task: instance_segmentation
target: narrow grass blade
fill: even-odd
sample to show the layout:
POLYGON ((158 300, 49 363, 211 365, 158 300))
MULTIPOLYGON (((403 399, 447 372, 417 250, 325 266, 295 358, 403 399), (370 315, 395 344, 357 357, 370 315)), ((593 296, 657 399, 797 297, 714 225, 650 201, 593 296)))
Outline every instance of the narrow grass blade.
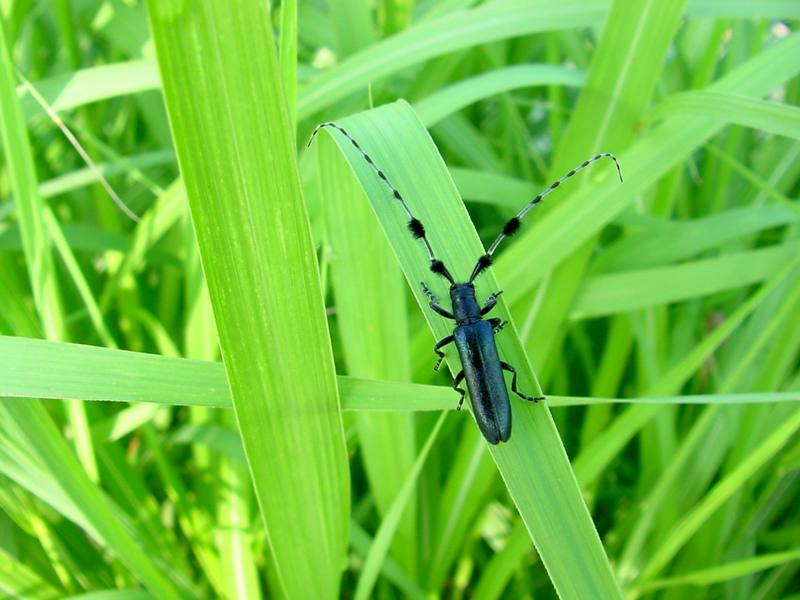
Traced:
MULTIPOLYGON (((747 317, 751 315, 776 287, 786 279, 797 259, 796 259, 751 296, 715 330, 696 345, 654 383, 649 387, 645 395, 657 395, 674 393, 698 370, 707 359, 731 334, 747 317)), ((610 462, 632 437, 657 415, 661 408, 654 406, 634 406, 616 418, 612 424, 588 446, 581 451, 574 461, 575 470, 582 485, 588 485, 595 481, 610 462)))
POLYGON ((346 548, 349 505, 348 466, 331 349, 309 225, 302 198, 295 149, 267 4, 254 0, 243 0, 223 5, 209 0, 186 5, 179 1, 147 3, 171 126, 211 297, 229 384, 273 559, 276 592, 292 597, 337 598, 346 548))
POLYGON ((516 210, 537 193, 542 188, 540 184, 510 177, 488 171, 460 168, 451 168, 450 173, 462 197, 466 200, 489 203, 507 208, 511 210, 516 210))
POLYGON ((0 122, 0 133, 12 189, 15 196, 24 252, 29 272, 33 297, 47 337, 52 340, 62 338, 65 330, 51 248, 43 218, 44 204, 38 190, 32 151, 25 122, 16 93, 14 68, 4 34, 0 31, 0 122))
MULTIPOLYGON (((615 195, 621 190, 609 190, 610 184, 617 188, 630 188, 629 163, 623 151, 635 137, 636 125, 651 98, 685 7, 685 0, 665 3, 658 0, 616 0, 612 4, 584 85, 564 135, 554 154, 550 177, 558 177, 593 155, 603 152, 612 152, 620 159, 626 178, 625 185, 617 185, 610 168, 605 171, 604 189, 615 195)), ((547 292, 531 317, 531 328, 537 335, 528 339, 532 360, 549 374, 555 357, 560 356, 564 323, 582 279, 595 243, 591 236, 571 248, 569 260, 547 275, 547 292)), ((557 244, 563 248, 567 239, 576 240, 576 231, 562 231, 557 244)), ((582 191, 590 188, 592 174, 572 183, 582 191)), ((567 202, 552 209, 544 207, 546 216, 555 215, 567 202)), ((604 202, 593 196, 590 201, 600 206, 604 202)), ((559 263, 550 257, 548 261, 552 267, 559 263)), ((528 272, 521 277, 530 281, 532 275, 528 272)), ((580 192, 564 199, 568 201, 578 196, 580 192)))
MULTIPOLYGON (((225 371, 221 363, 183 359, 82 345, 57 343, 17 337, 0 336, 0 397, 17 398, 73 399, 90 401, 143 402, 167 405, 227 408, 232 406, 225 371), (42 365, 48 365, 48 378, 41 378, 42 365)), ((446 410, 453 409, 452 392, 448 387, 388 381, 376 381, 339 375, 337 379, 344 408, 351 410, 382 411, 446 410)))
POLYGON ((415 111, 426 126, 431 127, 448 116, 477 101, 512 90, 543 85, 557 85, 577 87, 582 85, 586 75, 579 71, 559 66, 540 64, 529 65, 516 65, 495 70, 455 83, 436 92, 413 104, 415 111))
POLYGON ((0 548, 0 591, 8 598, 17 598, 29 600, 53 600, 63 597, 63 592, 54 587, 24 563, 17 560, 4 549, 0 548))
POLYGON ((417 480, 430 451, 439 434, 447 414, 443 413, 439 418, 413 464, 391 507, 382 521, 368 552, 361 575, 358 581, 354 594, 355 600, 367 600, 372 597, 372 593, 379 571, 408 502, 412 498, 417 480))
POLYGON ((631 590, 631 595, 635 596, 661 589, 690 586, 703 587, 752 574, 787 563, 800 560, 800 549, 789 551, 762 555, 678 576, 654 580, 631 590))
POLYGON ((724 255, 720 257, 655 268, 608 274, 588 278, 581 287, 570 315, 573 320, 590 318, 641 309, 708 295, 763 282, 782 270, 800 251, 800 242, 792 242, 759 249, 724 255))
POLYGON ((179 579, 184 575, 176 569, 167 569, 141 531, 95 486, 68 447, 43 407, 38 403, 2 402, 0 406, 0 469, 4 474, 48 503, 56 510, 82 527, 90 537, 113 553, 148 590, 163 598, 181 598, 196 592, 191 586, 178 586, 172 578, 179 579))
MULTIPOLYGON (((4 33, 0 27, 0 134, 16 204, 24 252, 33 299, 46 338, 53 340, 64 339, 67 333, 55 266, 45 220, 45 204, 39 194, 32 149, 19 101, 16 95, 14 67, 4 33)), ((97 468, 86 414, 83 405, 68 402, 67 410, 74 435, 73 441, 77 453, 91 477, 97 480, 97 468)))
POLYGON ((800 411, 795 411, 780 427, 759 445, 755 449, 751 454, 708 492, 698 505, 681 520, 666 539, 662 541, 642 572, 641 578, 644 583, 650 580, 661 571, 698 529, 707 521, 709 516, 739 489, 758 469, 775 456, 780 449, 792 438, 800 427, 800 411))
MULTIPOLYGON (((34 339, 0 336, 0 398, 31 398, 139 403, 217 408, 232 407, 223 365, 219 363, 176 358, 96 347, 50 342, 34 339), (42 364, 48 365, 48 378, 40 377, 42 364)), ((364 379, 338 375, 337 382, 344 409, 360 411, 433 411, 454 409, 451 387, 364 379)), ((548 396, 550 406, 575 406, 616 403, 651 404, 733 404, 791 402, 800 400, 799 392, 763 392, 744 394, 709 394, 623 398, 548 396)), ((136 421, 124 429, 127 433, 141 422, 136 421)))
MULTIPOLYGON (((132 61, 91 67, 36 82, 34 86, 50 106, 57 111, 67 111, 82 106, 107 99, 160 88, 157 65, 150 61, 132 61)), ((24 115, 29 118, 43 113, 43 109, 26 90, 23 86, 18 86, 18 92, 22 101, 24 115)))
POLYGON ((289 116, 291 130, 296 132, 297 122, 297 75, 298 13, 297 0, 288 0, 281 3, 280 12, 280 20, 279 57, 282 76, 289 116))
POLYGON ((396 35, 372 45, 348 58, 340 64, 301 87, 298 111, 301 120, 358 90, 365 90, 367 85, 381 78, 428 59, 464 48, 541 31, 585 26, 599 22, 605 12, 603 4, 593 2, 588 5, 584 2, 547 0, 534 6, 520 2, 490 3, 471 10, 457 11, 429 20, 396 35))
POLYGON ((643 227, 641 231, 632 232, 606 248, 591 265, 592 274, 647 268, 673 263, 722 246, 727 243, 773 227, 800 222, 800 214, 784 207, 772 205, 740 208, 698 219, 675 221, 659 221, 665 227, 643 227))
MULTIPOLYGON (((640 194, 687 157, 720 128, 705 119, 683 119, 667 121, 644 134, 628 150, 617 156, 624 168, 625 182, 622 186, 611 177, 611 172, 590 176, 590 183, 539 217, 497 260, 497 272, 503 278, 519 282, 515 289, 509 289, 505 300, 513 302, 524 298, 551 268, 557 265, 599 231, 625 208, 633 204, 640 194)), ((762 52, 709 87, 714 91, 736 90, 753 95, 765 94, 800 73, 800 34, 794 34, 762 52)))
POLYGON ((684 116, 701 117, 713 120, 723 118, 724 122, 732 123, 761 130, 773 134, 800 139, 800 108, 776 102, 743 96, 705 91, 693 91, 680 93, 670 97, 660 104, 649 118, 653 121, 663 118, 684 116))

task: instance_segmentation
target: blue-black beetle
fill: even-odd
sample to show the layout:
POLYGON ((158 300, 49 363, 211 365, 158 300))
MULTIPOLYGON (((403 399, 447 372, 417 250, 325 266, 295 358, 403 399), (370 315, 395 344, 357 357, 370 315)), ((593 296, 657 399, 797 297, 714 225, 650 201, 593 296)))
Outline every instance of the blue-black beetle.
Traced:
POLYGON ((547 195, 588 165, 602 158, 609 158, 614 161, 621 182, 622 176, 618 160, 610 153, 598 154, 570 171, 536 196, 505 224, 502 231, 484 254, 478 260, 467 282, 457 283, 441 260, 437 259, 427 238, 424 226, 413 214, 403 197, 373 160, 344 128, 333 122, 319 124, 312 134, 309 145, 319 130, 328 127, 336 130, 346 137, 372 168, 404 210, 408 219, 408 229, 415 238, 422 241, 428 253, 431 271, 445 278, 450 284, 451 312, 442 307, 439 300, 423 282, 422 287, 431 307, 437 314, 457 322, 453 333, 439 341, 433 348, 439 359, 433 369, 438 370, 444 358, 443 347, 451 343, 455 343, 463 369, 454 377, 453 388, 461 395, 457 407, 461 409, 466 391, 459 385, 465 380, 470 396, 474 416, 484 438, 491 444, 507 441, 511 433, 511 409, 503 371, 512 373, 511 391, 524 400, 538 402, 544 396, 528 396, 517 389, 517 374, 513 366, 500 359, 494 337, 506 324, 499 318, 483 319, 496 304, 500 292, 491 293, 483 307, 478 304, 473 283, 476 277, 491 265, 493 255, 501 241, 519 231, 523 217, 547 195))

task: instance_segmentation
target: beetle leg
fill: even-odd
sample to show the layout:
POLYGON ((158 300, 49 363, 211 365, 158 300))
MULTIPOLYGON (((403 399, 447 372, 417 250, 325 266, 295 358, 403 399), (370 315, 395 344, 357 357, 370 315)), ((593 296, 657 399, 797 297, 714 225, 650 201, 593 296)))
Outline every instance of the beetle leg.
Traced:
POLYGON ((431 309, 438 314, 448 319, 455 320, 454 315, 448 311, 442 308, 439 304, 440 300, 437 296, 433 294, 424 282, 420 282, 422 287, 423 293, 428 297, 429 301, 429 305, 431 309))
POLYGON ((500 318, 492 318, 487 320, 493 328, 493 332, 495 335, 501 332, 503 328, 507 325, 508 321, 504 321, 500 318))
POLYGON ((521 398, 527 401, 537 402, 546 398, 543 396, 528 396, 524 394, 517 389, 517 374, 515 368, 507 362, 501 361, 500 362, 501 368, 511 373, 512 373, 512 381, 511 388, 512 392, 521 398))
POLYGON ((431 303, 438 304, 440 301, 438 297, 434 295, 424 282, 420 282, 423 292, 428 298, 431 303))
POLYGON ((445 346, 453 342, 454 340, 454 335, 449 335, 442 339, 437 342, 434 348, 434 351, 438 357, 438 359, 434 367, 434 371, 438 371, 446 355, 440 350, 445 346))
POLYGON ((481 308, 480 315, 483 316, 492 310, 496 306, 497 302, 497 298, 503 293, 501 290, 490 295, 487 299, 485 305, 481 308))
POLYGON ((460 397, 456 410, 461 410, 464 401, 465 395, 465 390, 458 387, 464 378, 464 371, 462 370, 455 376, 453 384, 453 389, 457 391, 460 395, 460 397))
POLYGON ((451 313, 444 309, 439 305, 435 303, 431 302, 429 305, 432 310, 438 314, 448 319, 455 320, 455 316, 451 313))

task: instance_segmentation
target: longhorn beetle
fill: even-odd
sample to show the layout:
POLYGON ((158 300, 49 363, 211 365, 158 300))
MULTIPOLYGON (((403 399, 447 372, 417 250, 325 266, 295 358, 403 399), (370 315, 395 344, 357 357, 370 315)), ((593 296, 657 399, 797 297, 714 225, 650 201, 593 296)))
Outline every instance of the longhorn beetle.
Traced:
POLYGON ((400 204, 408 219, 407 227, 414 238, 421 240, 427 251, 430 262, 430 270, 448 281, 452 312, 442 307, 438 299, 422 281, 422 289, 429 301, 430 308, 439 315, 457 322, 453 333, 435 343, 434 351, 438 358, 433 370, 439 369, 445 356, 441 349, 451 343, 455 343, 463 369, 454 377, 453 388, 460 394, 457 409, 461 409, 466 391, 458 386, 465 380, 469 391, 475 419, 485 439, 491 444, 508 441, 511 431, 511 410, 503 370, 512 373, 511 391, 524 400, 535 402, 543 400, 545 396, 529 396, 518 390, 516 369, 500 359, 494 337, 507 324, 499 318, 483 319, 496 305, 500 291, 491 294, 482 307, 478 304, 473 283, 477 276, 492 264, 492 257, 500 243, 517 232, 521 226, 521 219, 546 196, 575 174, 601 158, 609 158, 614 161, 621 183, 622 173, 616 157, 609 153, 598 154, 570 171, 532 199, 508 222, 486 252, 479 257, 467 282, 457 283, 445 265, 434 253, 421 221, 416 218, 400 192, 389 180, 385 173, 344 128, 333 122, 325 122, 316 127, 308 142, 309 147, 322 128, 332 128, 345 136, 385 184, 392 195, 400 204))

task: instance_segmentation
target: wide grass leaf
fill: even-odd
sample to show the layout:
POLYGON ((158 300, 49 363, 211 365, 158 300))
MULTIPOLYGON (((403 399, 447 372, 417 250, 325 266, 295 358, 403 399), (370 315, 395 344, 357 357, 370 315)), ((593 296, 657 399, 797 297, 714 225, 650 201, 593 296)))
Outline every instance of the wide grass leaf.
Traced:
POLYGON ((171 126, 215 315, 229 385, 272 556, 277 592, 300 598, 337 598, 346 549, 349 505, 348 467, 331 349, 308 220, 302 198, 294 144, 267 4, 253 0, 243 0, 224 5, 214 2, 149 2, 148 6, 171 126))

